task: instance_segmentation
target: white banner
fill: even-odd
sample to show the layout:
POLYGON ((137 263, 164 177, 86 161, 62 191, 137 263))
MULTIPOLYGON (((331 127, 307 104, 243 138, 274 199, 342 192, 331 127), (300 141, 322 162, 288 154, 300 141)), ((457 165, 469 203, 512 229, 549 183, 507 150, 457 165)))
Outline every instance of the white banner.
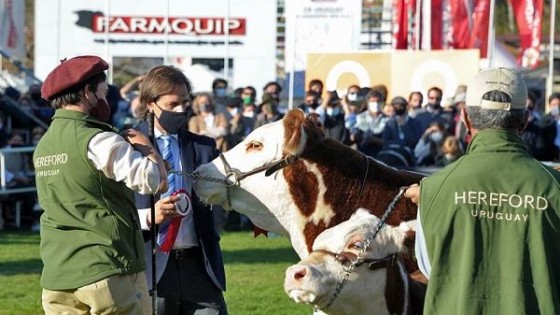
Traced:
POLYGON ((286 0, 285 55, 286 65, 286 72, 291 72, 292 62, 294 71, 303 71, 306 67, 307 54, 314 52, 347 52, 359 49, 359 39, 361 30, 362 0, 331 0, 327 1, 305 0, 286 0))
POLYGON ((117 1, 101 0, 55 0, 51 1, 35 1, 36 18, 35 23, 35 72, 39 78, 44 78, 58 63, 60 59, 86 54, 98 55, 110 63, 125 58, 158 58, 161 62, 187 68, 196 62, 211 65, 213 71, 224 71, 223 66, 229 64, 223 60, 228 56, 233 73, 230 77, 230 84, 235 87, 249 85, 260 87, 276 78, 276 0, 207 0, 203 1, 159 0, 121 0, 117 1))
POLYGON ((1 49, 15 59, 23 60, 25 57, 25 33, 24 29, 25 21, 25 1, 21 0, 0 0, 0 49, 1 49))

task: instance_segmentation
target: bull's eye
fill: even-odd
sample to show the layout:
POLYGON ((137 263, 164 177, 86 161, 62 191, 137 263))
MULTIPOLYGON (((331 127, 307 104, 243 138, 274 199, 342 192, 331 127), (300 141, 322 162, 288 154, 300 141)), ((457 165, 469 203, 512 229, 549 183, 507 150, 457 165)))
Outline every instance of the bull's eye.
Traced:
POLYGON ((251 141, 251 142, 247 144, 247 151, 252 151, 261 150, 263 146, 262 143, 255 141, 251 141))
POLYGON ((336 255, 335 256, 335 257, 339 262, 344 263, 349 260, 348 259, 347 257, 343 255, 338 254, 336 255))
POLYGON ((354 243, 353 242, 352 247, 354 249, 360 250, 364 249, 365 245, 363 241, 358 241, 354 243))

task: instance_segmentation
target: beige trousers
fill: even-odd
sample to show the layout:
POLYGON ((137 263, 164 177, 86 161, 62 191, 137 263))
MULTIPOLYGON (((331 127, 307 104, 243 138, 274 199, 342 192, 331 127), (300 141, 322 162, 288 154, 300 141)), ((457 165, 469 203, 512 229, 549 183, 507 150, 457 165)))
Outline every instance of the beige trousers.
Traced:
POLYGON ((146 279, 144 272, 128 275, 116 275, 82 287, 72 290, 58 291, 54 291, 43 289, 42 296, 42 303, 45 314, 49 315, 60 314, 84 315, 89 314, 95 315, 110 314, 128 314, 132 315, 141 314, 151 315, 151 299, 149 295, 146 279))

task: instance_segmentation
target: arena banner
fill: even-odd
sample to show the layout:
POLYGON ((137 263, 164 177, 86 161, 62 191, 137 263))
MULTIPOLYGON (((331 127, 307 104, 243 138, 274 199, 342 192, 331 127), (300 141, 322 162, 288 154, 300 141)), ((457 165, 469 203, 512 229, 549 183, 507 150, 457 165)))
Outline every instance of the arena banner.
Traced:
POLYGON ((362 0, 285 0, 285 47, 284 51, 285 69, 288 78, 287 80, 288 90, 292 88, 289 83, 293 77, 293 96, 302 98, 305 92, 304 82, 307 77, 305 72, 307 53, 316 52, 333 52, 354 51, 359 49, 362 14, 362 0))
POLYGON ((404 0, 393 0, 393 17, 392 15, 393 23, 393 49, 407 49, 408 45, 408 23, 409 25, 408 17, 408 1, 404 0))
POLYGON ((289 69, 293 59, 295 71, 305 70, 306 65, 306 54, 310 52, 335 52, 357 50, 359 46, 359 38, 361 30, 361 0, 332 0, 326 1, 304 0, 286 0, 285 8, 286 22, 286 35, 285 46, 286 69, 289 69))
POLYGON ((25 31, 24 27, 25 23, 25 2, 18 0, 0 0, 0 48, 11 57, 21 60, 25 58, 25 31))
POLYGON ((347 87, 353 83, 363 87, 369 87, 379 84, 385 84, 389 91, 388 99, 399 95, 407 98, 411 91, 420 91, 424 93, 432 86, 440 87, 443 91, 445 98, 452 97, 458 85, 465 84, 479 71, 479 49, 471 49, 467 50, 427 51, 397 51, 389 52, 373 51, 350 53, 344 53, 308 54, 307 69, 308 78, 318 78, 323 80, 326 90, 337 90, 340 96, 345 95, 347 87))
POLYGON ((533 69, 537 67, 539 63, 541 38, 542 32, 543 0, 510 0, 511 5, 515 16, 518 28, 520 44, 520 49, 517 60, 518 65, 527 68, 533 69))
POLYGON ((168 0, 121 0, 117 1, 95 0, 53 0, 49 1, 35 1, 35 36, 36 40, 35 53, 35 72, 39 78, 43 78, 62 59, 84 54, 97 55, 107 60, 112 67, 118 60, 145 59, 147 64, 155 60, 160 63, 186 67, 198 64, 207 65, 211 71, 221 73, 226 66, 231 70, 228 77, 232 86, 254 85, 259 88, 276 78, 276 0, 216 0, 194 1, 168 0))
POLYGON ((487 54, 488 40, 489 13, 490 9, 490 0, 474 0, 472 1, 452 1, 449 3, 451 12, 450 16, 451 20, 450 27, 450 46, 456 49, 463 49, 476 48, 480 49, 481 58, 486 58, 487 54))

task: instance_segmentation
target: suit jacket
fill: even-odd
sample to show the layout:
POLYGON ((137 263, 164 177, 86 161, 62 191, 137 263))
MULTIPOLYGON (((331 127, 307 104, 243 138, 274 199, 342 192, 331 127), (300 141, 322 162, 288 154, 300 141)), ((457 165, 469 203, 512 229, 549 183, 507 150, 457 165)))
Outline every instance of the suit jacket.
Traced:
MULTIPOLYGON (((226 287, 225 274, 221 249, 219 244, 220 236, 215 227, 213 216, 212 208, 218 206, 208 206, 198 199, 196 192, 192 191, 193 181, 191 177, 184 175, 185 189, 192 192, 193 218, 197 237, 204 254, 204 260, 206 271, 217 287, 224 291, 226 287)), ((216 158, 219 154, 214 139, 189 132, 187 129, 183 129, 178 133, 178 138, 180 149, 183 168, 184 172, 191 173, 199 166, 209 162, 216 158)), ((168 259, 168 254, 157 250, 156 256, 157 280, 161 279, 168 259)), ((150 290, 152 282, 151 243, 149 240, 146 244, 146 259, 147 265, 146 274, 150 290)), ((151 207, 150 196, 137 194, 136 199, 138 209, 151 207)), ((147 123, 142 122, 135 128, 148 134, 147 123)), ((156 195, 156 201, 160 198, 156 195)))

